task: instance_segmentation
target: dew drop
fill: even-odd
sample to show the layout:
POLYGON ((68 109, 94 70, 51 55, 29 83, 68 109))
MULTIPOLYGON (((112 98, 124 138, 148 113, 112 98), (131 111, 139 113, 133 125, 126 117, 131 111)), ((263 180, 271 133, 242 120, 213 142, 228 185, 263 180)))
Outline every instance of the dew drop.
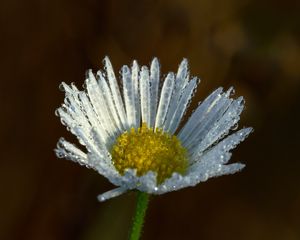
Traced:
POLYGON ((60 83, 59 86, 59 90, 64 92, 65 91, 64 84, 65 83, 60 83))
POLYGON ((55 110, 55 115, 59 117, 60 116, 59 112, 59 108, 55 110))
POLYGON ((237 130, 238 128, 238 123, 236 123, 232 128, 232 130, 237 130))

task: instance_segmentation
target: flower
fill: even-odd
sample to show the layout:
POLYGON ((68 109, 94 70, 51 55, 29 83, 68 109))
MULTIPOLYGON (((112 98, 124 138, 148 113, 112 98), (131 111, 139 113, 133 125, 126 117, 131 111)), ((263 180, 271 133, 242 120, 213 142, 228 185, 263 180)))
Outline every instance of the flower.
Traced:
POLYGON ((66 158, 93 169, 105 177, 118 188, 112 190, 98 196, 99 201, 103 201, 134 189, 151 194, 161 194, 197 184, 203 182, 212 177, 228 174, 232 174, 242 169, 245 164, 237 163, 227 164, 231 156, 230 150, 246 138, 253 128, 244 128, 225 137, 236 128, 239 118, 244 106, 243 96, 233 100, 230 96, 234 91, 232 87, 224 92, 222 88, 218 88, 207 97, 196 109, 192 114, 185 125, 179 130, 178 128, 199 82, 197 78, 190 78, 187 59, 183 59, 176 74, 171 72, 166 76, 160 90, 160 68, 158 59, 154 57, 149 70, 145 65, 140 68, 135 60, 131 67, 124 65, 121 70, 122 95, 109 58, 104 58, 105 72, 99 70, 95 76, 92 71, 88 70, 85 82, 84 91, 79 91, 74 84, 68 85, 63 82, 60 87, 65 93, 64 103, 55 111, 64 126, 76 136, 81 144, 86 147, 87 153, 62 138, 58 142, 55 152, 59 158, 66 158))

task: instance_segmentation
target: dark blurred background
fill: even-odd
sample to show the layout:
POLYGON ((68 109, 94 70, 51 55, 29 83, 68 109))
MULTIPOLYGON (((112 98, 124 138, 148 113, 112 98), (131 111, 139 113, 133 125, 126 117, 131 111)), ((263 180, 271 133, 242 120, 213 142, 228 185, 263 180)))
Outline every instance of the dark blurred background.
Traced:
POLYGON ((191 74, 202 79, 192 106, 209 94, 212 90, 220 86, 235 86, 237 96, 242 95, 246 97, 246 107, 239 126, 254 126, 255 132, 234 151, 232 161, 241 161, 248 165, 241 173, 210 180, 193 188, 188 188, 153 198, 147 216, 143 239, 192 239, 293 240, 300 239, 300 161, 299 157, 300 83, 300 1, 220 0, 115 1, 27 0, 1 1, 0 13, 1 59, 1 106, 0 129, 1 133, 0 202, 0 239, 49 240, 56 239, 105 240, 126 239, 135 203, 135 193, 130 193, 103 203, 97 202, 96 195, 114 187, 106 180, 95 172, 68 161, 55 158, 53 150, 59 137, 63 136, 70 140, 74 139, 60 123, 53 111, 63 102, 63 93, 57 88, 61 81, 82 85, 86 69, 100 69, 105 55, 109 55, 117 73, 123 64, 129 64, 135 58, 142 64, 149 64, 154 56, 159 57, 163 73, 176 70, 183 57, 189 58, 191 74))

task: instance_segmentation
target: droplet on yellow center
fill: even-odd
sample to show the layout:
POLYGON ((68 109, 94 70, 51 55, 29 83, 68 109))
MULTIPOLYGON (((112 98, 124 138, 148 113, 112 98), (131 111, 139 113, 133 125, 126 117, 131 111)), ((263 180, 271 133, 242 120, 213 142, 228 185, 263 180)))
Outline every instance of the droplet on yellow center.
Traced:
POLYGON ((155 131, 147 127, 147 126, 144 122, 141 127, 137 130, 133 128, 129 131, 124 133, 117 138, 116 142, 112 148, 111 151, 113 163, 116 169, 123 175, 125 170, 129 168, 136 169, 138 176, 142 176, 150 170, 157 173, 157 182, 161 183, 175 172, 182 174, 184 174, 188 166, 187 153, 186 149, 182 146, 180 141, 176 136, 165 133, 159 129, 155 131))

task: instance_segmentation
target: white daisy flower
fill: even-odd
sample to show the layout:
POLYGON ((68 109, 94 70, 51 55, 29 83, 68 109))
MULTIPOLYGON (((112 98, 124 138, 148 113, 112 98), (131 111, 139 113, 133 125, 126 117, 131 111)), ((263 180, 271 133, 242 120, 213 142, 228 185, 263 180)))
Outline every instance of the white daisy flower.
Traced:
POLYGON ((135 60, 131 67, 124 65, 121 70, 122 91, 121 91, 110 61, 108 57, 104 58, 105 72, 99 70, 95 75, 90 69, 86 76, 84 91, 78 90, 74 84, 68 85, 63 82, 60 87, 65 91, 65 100, 61 107, 57 109, 56 113, 61 119, 62 124, 77 137, 80 143, 87 149, 86 153, 64 139, 60 139, 55 150, 58 157, 68 159, 95 170, 118 187, 98 196, 99 201, 103 201, 134 189, 151 194, 160 194, 195 185, 212 177, 228 174, 232 174, 242 169, 245 165, 240 163, 227 164, 231 156, 230 150, 246 138, 253 128, 244 128, 225 137, 232 130, 236 127, 244 106, 243 98, 232 99, 233 87, 224 92, 222 88, 218 88, 213 92, 198 106, 182 129, 178 128, 199 82, 197 78, 189 78, 188 63, 185 58, 179 66, 177 73, 170 72, 164 79, 160 88, 160 67, 157 57, 152 60, 150 69, 144 65, 140 68, 135 60))

